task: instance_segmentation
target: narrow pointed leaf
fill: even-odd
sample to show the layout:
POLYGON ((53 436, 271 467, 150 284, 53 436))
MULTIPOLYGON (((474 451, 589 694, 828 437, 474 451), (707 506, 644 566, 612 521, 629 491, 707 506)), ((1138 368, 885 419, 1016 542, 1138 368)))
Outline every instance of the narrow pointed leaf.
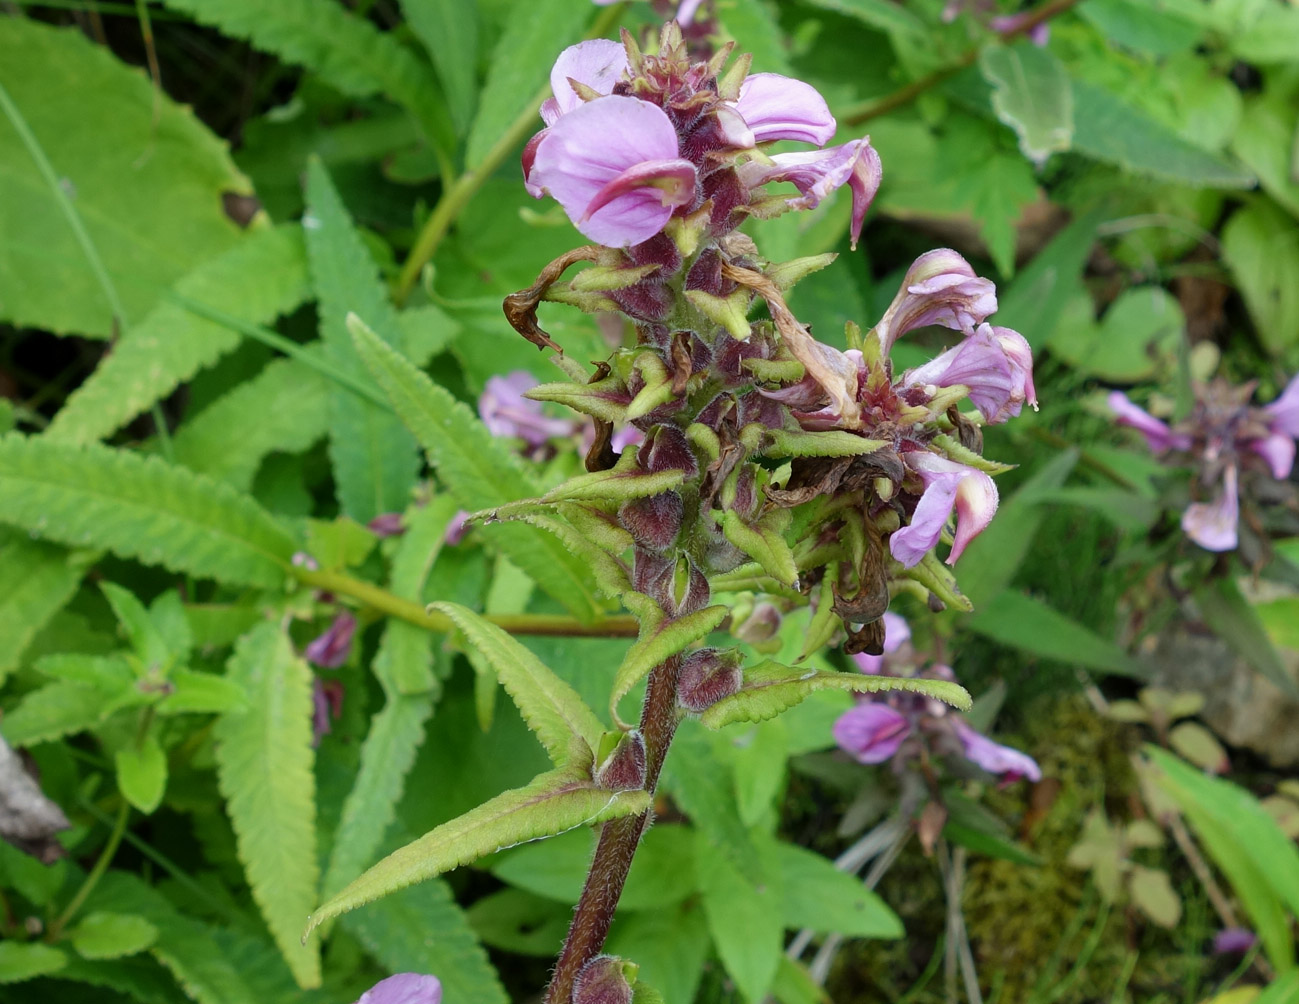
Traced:
POLYGON ((620 700, 658 665, 716 629, 729 613, 729 607, 715 605, 677 618, 642 621, 641 635, 628 651, 616 673, 610 701, 610 714, 618 723, 617 707, 620 700))
POLYGON ((256 902, 297 983, 305 989, 321 984, 319 940, 301 941, 301 921, 315 901, 318 877, 311 683, 311 669, 294 651, 280 625, 268 621, 258 625, 238 643, 229 665, 230 680, 248 690, 250 709, 225 715, 216 726, 218 780, 235 833, 238 851, 256 902))
POLYGON ((791 549, 781 535, 771 526, 760 521, 756 524, 748 524, 733 509, 722 513, 721 523, 723 532, 729 541, 760 564, 766 572, 783 585, 797 587, 798 577, 796 563, 791 549))
POLYGON ((767 438, 771 444, 764 449, 765 454, 776 457, 794 457, 813 456, 836 457, 859 456, 874 452, 887 444, 882 440, 872 440, 841 430, 810 432, 799 430, 772 429, 767 432, 767 438))
POLYGON ((650 802, 644 790, 612 792, 597 787, 588 777, 565 769, 542 774, 526 787, 505 792, 452 821, 442 825, 385 858, 310 915, 307 932, 328 920, 392 892, 452 869, 484 855, 529 840, 555 835, 570 829, 644 811, 650 802))
POLYGON ((968 693, 957 684, 940 680, 888 677, 820 670, 801 670, 772 662, 765 662, 744 671, 745 681, 740 691, 715 703, 701 715, 701 723, 714 729, 739 721, 759 721, 771 718, 799 703, 816 690, 834 689, 858 693, 899 691, 918 694, 944 702, 960 710, 968 710, 973 705, 968 693))
POLYGON ((576 738, 594 754, 605 727, 573 688, 546 666, 528 649, 505 632, 472 611, 457 604, 444 602, 431 605, 452 619, 479 653, 486 659, 557 767, 567 765, 576 738))
POLYGON ((622 470, 616 469, 582 475, 572 478, 543 495, 544 502, 575 501, 612 501, 619 502, 648 497, 670 490, 680 485, 684 479, 684 472, 680 470, 670 470, 653 473, 648 473, 637 470, 622 470))
MULTIPOLYGON (((475 511, 539 495, 540 489, 515 456, 492 436, 466 406, 436 384, 372 331, 355 315, 349 321, 349 329, 363 361, 393 405, 395 411, 416 436, 447 487, 465 509, 475 511)), ((505 525, 487 528, 489 540, 552 596, 583 620, 595 619, 600 609, 593 596, 589 572, 560 542, 522 526, 505 525)))
POLYGON ((240 584, 279 587, 296 546, 292 535, 252 499, 221 483, 166 464, 159 459, 93 445, 80 448, 12 434, 0 438, 0 520, 70 546, 99 548, 175 571, 240 584))

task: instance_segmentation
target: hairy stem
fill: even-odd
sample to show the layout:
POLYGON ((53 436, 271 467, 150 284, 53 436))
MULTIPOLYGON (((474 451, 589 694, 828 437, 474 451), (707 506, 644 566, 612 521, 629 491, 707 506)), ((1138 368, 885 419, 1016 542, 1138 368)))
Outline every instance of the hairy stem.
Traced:
MULTIPOLYGON (((538 109, 551 90, 547 83, 502 133, 480 162, 466 168, 465 172, 447 186, 419 233, 401 270, 394 296, 399 306, 409 297, 425 264, 431 260, 455 220, 481 186, 537 126, 538 109)), ((586 38, 601 37, 622 16, 623 4, 615 4, 602 11, 592 24, 586 38)))
MULTIPOLYGON (((969 50, 951 65, 939 69, 879 99, 850 107, 840 114, 840 121, 850 125, 857 125, 881 116, 904 106, 957 73, 975 63, 983 47, 979 46, 969 50)), ((1002 42, 1011 42, 1043 23, 1075 6, 1081 0, 1049 0, 1013 26, 997 33, 1002 42)))
MULTIPOLYGON (((570 1004, 576 976, 585 964, 601 952, 636 850, 641 838, 652 822, 652 808, 637 816, 617 819, 603 825, 586 881, 545 998, 546 1004, 570 1004)), ((653 795, 678 722, 676 693, 680 664, 680 657, 673 657, 654 669, 650 675, 640 725, 646 746, 647 764, 645 790, 653 795)))
MULTIPOLYGON (((305 585, 358 600, 365 606, 432 631, 448 632, 454 629, 452 621, 443 614, 427 611, 421 603, 401 598, 383 588, 339 572, 312 570, 295 566, 290 569, 292 575, 305 585)), ((512 634, 572 637, 636 637, 638 632, 637 620, 629 615, 617 615, 586 624, 571 616, 546 614, 485 615, 487 620, 512 634)))

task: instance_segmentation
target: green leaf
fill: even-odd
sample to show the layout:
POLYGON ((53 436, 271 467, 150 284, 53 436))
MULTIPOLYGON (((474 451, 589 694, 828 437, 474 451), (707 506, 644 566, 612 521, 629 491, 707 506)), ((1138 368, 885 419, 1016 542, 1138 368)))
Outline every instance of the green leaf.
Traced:
POLYGON ((677 618, 645 619, 641 622, 640 635, 630 648, 616 672, 610 698, 610 713, 615 722, 619 721, 617 707, 622 698, 658 665, 716 629, 729 613, 729 608, 723 605, 714 605, 677 618))
POLYGON ((561 679, 529 650, 503 630, 465 607, 453 603, 441 602, 430 606, 451 618, 469 642, 488 662, 517 706, 526 724, 536 735, 557 767, 564 767, 574 756, 576 739, 582 758, 598 749, 605 727, 573 688, 561 679))
POLYGON ((1299 11, 1292 6, 1280 5, 1262 5, 1245 30, 1230 40, 1230 49, 1238 58, 1254 64, 1293 64, 1299 49, 1299 11))
POLYGON ((1296 232, 1295 220, 1268 200, 1259 199, 1245 206, 1232 215, 1222 231, 1222 255, 1232 272, 1254 322, 1254 328, 1266 348, 1275 355, 1292 350, 1299 341, 1299 236, 1296 232))
POLYGON ((1202 769, 1212 772, 1222 772, 1229 764, 1228 757, 1220 742, 1206 727, 1196 722, 1186 721, 1178 724, 1171 729, 1168 736, 1169 744, 1173 750, 1202 769))
POLYGON ((553 959, 561 949, 569 922, 569 910, 564 906, 536 897, 517 889, 505 888, 477 900, 468 910, 469 921, 478 937, 491 947, 517 954, 553 959))
POLYGON ((433 62, 458 132, 463 134, 470 123, 477 99, 477 68, 479 31, 477 3, 446 3, 441 0, 401 0, 401 8, 411 28, 423 44, 433 62))
MULTIPOLYGON (((44 434, 50 438, 80 445, 105 438, 195 375, 238 347, 242 338, 239 333, 204 317, 175 302, 164 300, 126 330, 88 379, 70 395, 44 434)), ((199 263, 175 282, 174 291, 185 299, 218 308, 245 322, 263 324, 295 309, 310 295, 300 227, 260 228, 223 253, 199 263)))
POLYGON ((1080 287, 1082 275, 1095 240, 1096 227, 1103 216, 1098 209, 1078 216, 1052 239, 1016 276, 1014 281, 1004 293, 999 292, 998 323, 1021 332, 1035 350, 1044 346, 1053 332, 1072 293, 1080 287))
POLYGON ((762 883, 757 885, 739 871, 701 830, 697 843, 700 889, 710 933, 726 970, 750 1004, 759 1004, 766 994, 775 976, 781 954, 782 930, 781 912, 782 892, 782 874, 773 862, 763 862, 772 866, 762 868, 762 883))
POLYGON ((319 373, 299 361, 282 359, 271 362, 260 374, 238 385, 181 426, 173 438, 173 458, 181 465, 226 482, 243 491, 248 491, 263 460, 273 452, 301 453, 327 434, 330 385, 319 373))
POLYGON ((138 749, 129 748, 118 751, 115 759, 118 787, 128 802, 146 815, 151 814, 161 802, 165 790, 167 778, 167 758, 156 737, 151 732, 143 741, 138 749))
MULTIPOLYGON (((374 263, 319 158, 308 161, 306 195, 310 224, 305 228, 308 259, 319 302, 321 336, 331 362, 350 372, 363 369, 344 320, 353 309, 366 318, 388 345, 395 346, 403 340, 396 313, 374 263)), ((330 452, 339 502, 344 513, 364 524, 381 513, 405 510, 419 470, 418 450, 412 438, 398 418, 372 401, 362 399, 348 388, 334 387, 330 392, 330 452)))
POLYGON ((1144 749, 1159 771, 1155 778, 1160 788, 1174 799, 1203 843, 1210 856, 1227 877, 1273 965, 1282 972, 1294 968, 1294 942, 1286 912, 1299 917, 1299 850, 1285 835, 1255 797, 1235 784, 1208 776, 1165 751, 1149 745, 1144 749))
POLYGON ((797 566, 792 551, 772 520, 765 517, 754 524, 747 524, 735 510, 726 510, 721 515, 721 528, 728 541, 760 564, 764 571, 782 585, 796 587, 798 580, 797 566))
POLYGON ((1299 686, 1274 647, 1260 618, 1231 579, 1218 578, 1195 589, 1193 594, 1201 615, 1212 630, 1233 649, 1277 687, 1290 696, 1299 696, 1299 686))
POLYGON ((8 711, 0 721, 0 733, 13 747, 25 747, 52 740, 87 729, 101 721, 105 708, 105 693, 99 689, 65 681, 59 681, 40 688, 27 694, 18 706, 8 711))
POLYGON ((903 35, 922 35, 928 32, 926 25, 908 9, 887 0, 809 0, 811 5, 842 14, 855 19, 870 27, 892 34, 903 35))
POLYGON ((180 668, 171 673, 168 681, 174 689, 155 706, 158 714, 205 713, 223 713, 229 711, 241 710, 247 702, 243 691, 235 682, 208 672, 201 672, 180 668))
POLYGON ((639 470, 634 463, 634 451, 625 451, 631 459, 611 470, 577 475, 543 495, 543 502, 578 501, 611 501, 620 502, 657 495, 680 485, 684 479, 683 470, 669 470, 652 473, 639 470))
POLYGON ((704 966, 710 953, 710 940, 701 906, 693 900, 675 909, 638 912, 616 920, 606 945, 609 953, 632 959, 639 964, 638 983, 642 980, 661 990, 666 1000, 673 1003, 695 1001, 704 966))
POLYGON ((1104 34, 1108 39, 1125 47, 1159 57, 1174 55, 1194 47, 1204 33, 1202 26, 1180 16, 1175 10, 1160 9, 1162 5, 1149 4, 1142 0, 1090 0, 1087 4, 1079 7, 1078 14, 1104 34))
POLYGON ((72 943, 77 952, 85 958, 95 960, 118 958, 135 954, 147 948, 157 940, 159 933, 158 928, 143 917, 134 914, 97 911, 86 915, 70 933, 72 943))
POLYGON ((1247 188, 1256 183, 1252 173, 1228 159, 1194 145, 1163 124, 1099 86, 1074 78, 1074 150, 1137 173, 1168 181, 1179 181, 1196 187, 1247 188))
POLYGON ((972 702, 963 688, 951 682, 913 678, 896 678, 823 670, 793 668, 769 661, 744 670, 744 685, 737 693, 717 701, 700 716, 700 721, 711 730, 739 721, 760 721, 772 718, 819 690, 834 689, 859 693, 876 693, 894 690, 920 694, 947 703, 960 710, 968 710, 972 702))
POLYGON ((1273 645, 1299 650, 1299 597, 1289 596, 1254 605, 1254 610, 1273 645))
POLYGON ((1013 590, 1005 590, 972 615, 966 622, 970 629, 995 641, 1050 659, 1099 671, 1140 678, 1148 676, 1150 671, 1118 646, 1035 598, 1013 590))
POLYGON ((58 948, 38 942, 20 942, 12 940, 0 941, 0 984, 18 983, 55 972, 66 964, 66 956, 58 948))
POLYGON ((848 936, 874 938, 899 938, 904 935, 901 921, 876 893, 866 887, 859 877, 839 870, 828 860, 814 852, 793 844, 778 843, 777 858, 784 881, 784 891, 781 915, 785 927, 796 929, 807 928, 820 932, 834 932, 848 936))
POLYGON ((801 430, 770 429, 766 434, 771 445, 764 448, 763 453, 768 456, 781 457, 799 457, 806 456, 839 457, 868 455, 886 445, 884 440, 872 440, 841 430, 828 430, 821 432, 808 432, 801 430))
POLYGON ((389 855, 316 910, 308 920, 308 932, 328 920, 389 893, 450 870, 503 847, 560 833, 566 830, 644 811, 650 802, 647 793, 641 790, 612 792, 597 787, 587 776, 568 770, 556 770, 540 775, 524 788, 507 791, 454 820, 440 826, 389 855))
POLYGON ((1070 80, 1062 65, 1049 51, 1026 40, 1010 45, 989 45, 980 50, 978 65, 984 77, 993 88, 992 105, 998 119, 1015 130, 1023 154, 1040 167, 1052 153, 1070 150, 1073 131, 1073 98, 1070 80))
POLYGON ((342 93, 359 98, 383 93, 412 113, 433 143, 447 152, 455 148, 454 132, 432 69, 396 40, 395 34, 385 32, 330 0, 278 0, 269 7, 258 0, 166 0, 168 6, 185 12, 225 34, 250 41, 255 47, 272 52, 287 62, 305 66, 342 93))
POLYGON ((479 99, 478 112, 469 133, 464 162, 469 169, 476 167, 545 86, 556 55, 566 46, 576 41, 590 13, 586 5, 565 0, 538 0, 511 9, 502 34, 488 64, 490 68, 479 99))
MULTIPOLYGON (((57 173, 108 273, 129 324, 145 316, 162 290, 201 263, 237 244, 241 232, 222 209, 221 193, 251 194, 250 182, 234 167, 225 143, 207 130, 189 111, 155 91, 147 76, 118 61, 107 47, 95 45, 77 29, 57 29, 21 16, 0 20, 0 83, 12 98, 57 173)), ((107 337, 114 335, 113 310, 55 195, 6 117, 0 115, 0 172, 5 178, 6 197, 0 211, 0 316, 16 325, 107 337)))
POLYGON ((969 130, 960 130, 944 144, 945 151, 957 147, 967 147, 970 158, 967 169, 952 174, 948 180, 956 197, 980 224, 980 233, 998 270, 1006 277, 1013 275, 1015 267, 1016 232, 1015 225, 1024 207, 1038 200, 1039 191, 1032 169, 1022 157, 994 146, 991 137, 983 137, 969 130))
POLYGON ((425 738, 425 726, 433 711, 433 697, 428 694, 410 695, 392 694, 383 710, 373 717, 360 754, 360 764, 350 792, 344 802, 322 888, 322 895, 327 898, 342 890, 349 880, 373 863, 402 795, 406 777, 425 738))
POLYGON ((509 999, 502 987, 495 971, 445 882, 434 878, 418 888, 405 889, 388 895, 365 910, 349 914, 342 923, 389 972, 434 972, 442 984, 446 1000, 490 1004, 509 1004, 509 999))
POLYGON ((282 583, 296 543, 286 530, 250 498, 225 485, 156 459, 94 445, 81 448, 10 434, 0 438, 0 519, 30 532, 72 546, 100 548, 176 571, 233 583, 275 587, 282 583))
POLYGON ((1181 899, 1173 888, 1167 872, 1161 869, 1148 868, 1134 863, 1128 878, 1129 891, 1135 905, 1158 925, 1170 930, 1176 927, 1182 915, 1181 899))
POLYGON ((142 664, 145 672, 162 672, 164 676, 175 656, 150 617, 148 609, 129 590, 110 582, 101 582, 99 586, 119 623, 119 627, 142 664))
POLYGON ((804 965, 790 959, 787 955, 781 957, 779 967, 772 985, 772 996, 781 1004, 833 1004, 824 988, 815 981, 804 965))
POLYGON ((230 680, 248 692, 249 710, 224 715, 215 729, 218 780, 236 836, 238 851, 255 899, 280 950, 300 987, 320 985, 319 941, 301 938, 301 923, 315 902, 317 879, 315 780, 313 771, 311 669, 296 653, 279 624, 262 622, 239 641, 228 667, 230 680))
POLYGON ((1162 287, 1151 285, 1126 288, 1109 307, 1099 324, 1093 322, 1091 300, 1084 292, 1077 300, 1080 310, 1058 326, 1048 344, 1049 348, 1080 373, 1095 376, 1110 383, 1133 383, 1153 378, 1162 370, 1171 369, 1185 334, 1186 319, 1179 301, 1162 287))
POLYGON ((27 646, 41 629, 74 595, 91 557, 32 539, 27 534, 0 527, 0 681, 18 665, 27 646))
MULTIPOLYGON (((523 469, 517 457, 491 435, 466 406, 436 384, 372 332, 359 318, 351 317, 348 326, 361 357, 406 424, 412 430, 448 488, 466 510, 476 511, 541 494, 539 487, 523 469)), ((491 529, 490 541, 545 590, 583 620, 593 619, 600 611, 592 594, 589 570, 558 541, 521 526, 505 524, 491 529)))
POLYGON ((1293 99, 1280 95, 1267 94, 1253 97, 1246 102, 1243 116, 1231 140, 1231 150, 1258 175, 1262 188, 1293 215, 1299 216, 1299 179, 1293 172, 1293 138, 1296 134, 1293 113, 1293 99))
POLYGON ((792 75, 793 71, 789 61, 785 38, 778 21, 775 5, 764 0, 731 0, 719 6, 718 15, 725 39, 735 39, 738 43, 738 51, 753 54, 753 70, 792 75))

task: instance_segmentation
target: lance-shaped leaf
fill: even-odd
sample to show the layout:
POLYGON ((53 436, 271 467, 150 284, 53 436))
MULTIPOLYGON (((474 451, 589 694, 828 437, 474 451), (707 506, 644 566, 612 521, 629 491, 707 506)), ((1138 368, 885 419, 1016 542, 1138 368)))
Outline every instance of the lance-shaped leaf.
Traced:
POLYGON ((631 589, 631 583, 626 569, 618 560, 572 526, 548 512, 532 509, 508 517, 548 531, 556 536, 572 553, 581 557, 590 569, 600 590, 610 597, 620 597, 631 589))
MULTIPOLYGON (((497 441, 466 407, 375 334, 353 314, 347 323, 359 354, 405 424, 413 432, 450 491, 465 509, 475 511, 538 495, 539 488, 510 451, 497 441)), ((504 525, 492 528, 491 542, 540 586, 580 618, 592 621, 600 611, 592 593, 589 569, 560 542, 523 527, 504 525)))
POLYGON ((886 441, 867 439, 843 430, 831 430, 816 432, 797 430, 773 429, 767 431, 764 453, 774 457, 806 457, 810 456, 833 457, 861 456, 872 453, 887 445, 886 441))
POLYGON ((325 921, 399 889, 450 870, 492 852, 578 827, 646 811, 650 796, 642 790, 612 792, 598 787, 586 774, 563 768, 540 775, 524 788, 507 791, 454 820, 440 826, 383 859, 309 917, 307 933, 325 921))
POLYGON ((571 382, 557 382, 542 384, 527 391, 524 396, 532 400, 559 403, 579 412, 611 422, 622 423, 626 421, 627 408, 631 401, 631 396, 620 378, 612 375, 602 380, 586 384, 571 382))
POLYGON ((610 711, 615 722, 622 728, 629 728, 618 718, 617 707, 620 700, 656 666, 717 628, 729 613, 729 607, 716 605, 674 619, 662 618, 646 618, 642 620, 641 635, 628 651, 616 674, 610 700, 610 711))
POLYGON ((638 467, 634 450, 625 450, 613 469, 575 476, 542 496, 543 502, 574 501, 604 501, 621 502, 656 495, 679 486, 684 481, 684 471, 676 468, 653 473, 647 472, 638 467))
POLYGON ((960 710, 969 710, 972 705, 968 692, 955 683, 938 680, 889 677, 809 669, 802 670, 767 661, 744 671, 744 684, 738 692, 715 703, 701 715, 702 724, 715 729, 739 721, 760 721, 769 719, 798 704, 816 690, 835 689, 859 693, 874 693, 897 690, 918 694, 945 702, 960 710))
POLYGON ((535 733, 557 767, 564 767, 569 761, 576 738, 593 753, 605 728, 575 690, 540 661, 532 652, 501 629, 467 608, 454 603, 444 602, 430 605, 432 609, 443 612, 453 620, 468 640, 489 662, 530 728, 535 733))
POLYGON ((798 576, 794 555, 778 529, 777 519, 788 521, 788 510, 774 510, 763 517, 756 524, 748 524, 733 509, 722 513, 721 526, 724 534, 731 543, 757 561, 768 574, 784 585, 797 586, 798 576))

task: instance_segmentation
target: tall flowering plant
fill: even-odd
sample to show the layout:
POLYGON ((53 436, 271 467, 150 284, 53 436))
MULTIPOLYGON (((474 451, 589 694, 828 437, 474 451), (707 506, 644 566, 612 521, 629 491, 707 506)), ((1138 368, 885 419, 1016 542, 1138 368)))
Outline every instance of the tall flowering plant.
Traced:
MULTIPOLYGON (((636 847, 653 820, 652 799, 677 725, 691 715, 709 727, 770 718, 822 688, 871 693, 897 689, 965 708, 969 698, 952 680, 811 670, 770 662, 744 666, 741 650, 717 633, 732 611, 716 597, 737 588, 815 604, 819 637, 843 639, 849 653, 882 653, 890 592, 903 584, 928 594, 931 605, 969 609, 950 568, 993 517, 999 496, 991 476, 1004 468, 982 456, 982 427, 1006 421, 1036 402, 1028 344, 1018 333, 988 322, 997 309, 995 288, 954 251, 939 249, 917 259, 883 318, 865 331, 850 325, 846 352, 818 342, 785 303, 798 279, 831 263, 833 254, 776 263, 765 258, 742 224, 812 207, 847 187, 854 246, 881 178, 881 162, 866 136, 828 146, 838 127, 821 95, 801 80, 759 72, 728 46, 703 63, 690 60, 678 26, 669 22, 652 52, 630 38, 583 42, 558 56, 540 130, 522 152, 523 183, 536 198, 553 197, 589 243, 562 255, 504 304, 509 323, 553 357, 566 378, 525 390, 528 401, 559 402, 595 421, 584 472, 542 495, 474 514, 477 521, 522 521, 557 535, 590 566, 601 589, 638 618, 639 636, 613 673, 607 723, 536 657, 479 615, 453 604, 434 604, 493 667, 556 767, 395 852, 318 910, 313 924, 501 847, 587 824, 601 828, 590 872, 547 992, 549 1004, 639 1000, 634 965, 601 953, 636 847), (537 309, 543 301, 623 314, 636 328, 636 345, 615 351, 592 372, 570 358, 540 325, 537 309), (889 355, 897 338, 926 325, 953 330, 956 344, 923 366, 898 373, 889 355), (644 683, 639 716, 624 722, 621 701, 644 683), (772 152, 782 139, 808 145, 802 152, 772 152), (768 319, 748 317, 760 300, 768 319)), ((384 387, 422 387, 361 323, 353 323, 357 347, 384 387)), ((503 396, 488 410, 497 420, 551 435, 551 421, 503 396)))

